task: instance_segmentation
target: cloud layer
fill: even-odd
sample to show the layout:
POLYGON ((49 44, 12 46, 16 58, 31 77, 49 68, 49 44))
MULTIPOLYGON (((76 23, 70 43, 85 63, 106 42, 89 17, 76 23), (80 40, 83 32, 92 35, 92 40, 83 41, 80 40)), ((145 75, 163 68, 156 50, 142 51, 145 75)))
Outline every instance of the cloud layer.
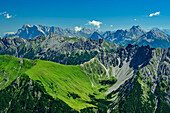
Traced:
POLYGON ((83 28, 76 26, 74 27, 76 32, 81 30, 83 28))
POLYGON ((1 12, 0 15, 2 15, 6 17, 8 19, 12 18, 12 15, 8 15, 10 14, 6 12, 1 12))
POLYGON ((91 25, 98 26, 96 27, 100 28, 100 26, 102 23, 102 22, 93 20, 94 21, 89 21, 88 24, 91 25))
POLYGON ((148 16, 151 17, 155 16, 160 15, 160 11, 158 12, 152 13, 148 16))

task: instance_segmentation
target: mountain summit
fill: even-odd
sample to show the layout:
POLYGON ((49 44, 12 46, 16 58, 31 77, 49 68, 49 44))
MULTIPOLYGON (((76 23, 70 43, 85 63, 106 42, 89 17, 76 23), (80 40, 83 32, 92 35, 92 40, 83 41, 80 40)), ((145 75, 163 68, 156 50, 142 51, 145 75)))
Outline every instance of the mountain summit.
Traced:
POLYGON ((142 45, 150 45, 151 47, 155 47, 168 48, 170 45, 170 36, 158 30, 152 30, 148 32, 140 37, 136 40, 135 40, 133 44, 137 44, 141 46, 142 45))

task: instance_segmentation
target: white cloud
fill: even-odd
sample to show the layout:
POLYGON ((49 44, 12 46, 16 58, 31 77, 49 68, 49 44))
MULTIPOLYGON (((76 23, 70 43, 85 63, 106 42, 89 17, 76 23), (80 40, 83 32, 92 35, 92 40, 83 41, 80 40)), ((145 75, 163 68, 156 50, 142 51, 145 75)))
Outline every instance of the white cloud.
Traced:
POLYGON ((113 27, 113 25, 110 25, 110 27, 113 27))
POLYGON ((12 18, 14 16, 10 15, 9 16, 9 12, 8 14, 5 10, 5 12, 1 12, 0 15, 2 15, 6 17, 8 19, 12 18))
POLYGON ((96 27, 100 28, 100 26, 102 23, 102 22, 93 20, 94 21, 89 21, 88 24, 91 25, 98 26, 96 27))
POLYGON ((83 28, 76 26, 74 27, 76 32, 81 30, 83 28))
POLYGON ((160 10, 159 12, 152 13, 148 16, 150 17, 160 15, 160 10))
POLYGON ((12 15, 6 14, 3 15, 8 19, 12 18, 12 15))
POLYGON ((137 21, 137 19, 134 19, 134 21, 137 21))

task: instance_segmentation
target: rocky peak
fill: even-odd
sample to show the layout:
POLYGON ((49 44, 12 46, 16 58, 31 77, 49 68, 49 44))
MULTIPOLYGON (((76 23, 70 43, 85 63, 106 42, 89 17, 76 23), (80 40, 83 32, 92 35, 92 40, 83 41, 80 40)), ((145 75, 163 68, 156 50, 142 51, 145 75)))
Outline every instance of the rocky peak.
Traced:
POLYGON ((137 26, 132 26, 132 27, 129 31, 129 35, 134 38, 137 38, 141 36, 146 33, 139 25, 137 26))
POLYGON ((122 29, 118 30, 114 33, 116 34, 122 33, 126 32, 122 29))
POLYGON ((99 33, 95 31, 91 36, 92 39, 96 40, 100 39, 103 39, 103 36, 99 34, 99 33))
POLYGON ((147 39, 168 39, 169 41, 170 37, 168 35, 160 31, 155 30, 151 30, 143 36, 147 37, 147 39))
POLYGON ((142 29, 139 25, 135 26, 135 25, 131 27, 130 30, 137 30, 142 29))
POLYGON ((161 31, 162 32, 159 28, 155 27, 150 30, 161 31))
POLYGON ((109 36, 113 34, 111 31, 107 31, 102 35, 108 35, 109 36))
POLYGON ((114 37, 114 33, 113 33, 110 31, 106 31, 103 35, 104 38, 109 41, 111 39, 114 37))
POLYGON ((25 24, 21 27, 24 28, 33 27, 29 24, 25 24))

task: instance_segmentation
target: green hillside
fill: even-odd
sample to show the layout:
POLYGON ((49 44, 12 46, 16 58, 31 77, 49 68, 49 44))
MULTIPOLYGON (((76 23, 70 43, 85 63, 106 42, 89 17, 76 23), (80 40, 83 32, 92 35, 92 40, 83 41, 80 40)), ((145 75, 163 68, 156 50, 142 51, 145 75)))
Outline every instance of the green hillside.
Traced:
MULTIPOLYGON (((78 65, 64 65, 48 61, 36 60, 20 59, 12 56, 6 55, 2 56, 0 56, 0 60, 2 63, 0 64, 1 68, 0 73, 2 75, 0 79, 1 90, 2 92, 6 91, 6 87, 10 86, 13 84, 15 84, 14 81, 18 84, 22 85, 23 84, 19 82, 19 79, 28 76, 28 78, 35 82, 44 88, 45 92, 44 93, 50 96, 54 99, 60 99, 72 108, 78 111, 85 108, 92 107, 96 108, 97 107, 94 103, 93 105, 94 100, 90 97, 94 97, 98 99, 104 99, 106 95, 104 95, 99 91, 100 85, 94 86, 92 88, 92 84, 88 76, 83 72, 82 68, 78 65)), ((21 90, 20 88, 16 90, 21 90)))
POLYGON ((26 70, 30 69, 35 63, 36 62, 28 59, 20 59, 12 56, 6 55, 0 55, 0 76, 1 74, 0 79, 0 90, 4 89, 6 86, 10 85, 11 82, 15 80, 18 76, 23 74, 26 70))
POLYGON ((90 100, 89 94, 91 94, 94 92, 91 84, 89 79, 86 75, 86 74, 82 72, 80 67, 79 65, 75 66, 69 65, 68 66, 55 63, 47 61, 37 60, 37 64, 34 66, 29 70, 26 73, 31 79, 37 81, 41 83, 49 94, 54 98, 58 98, 62 100, 68 104, 68 105, 77 110, 79 110, 86 107, 95 107, 85 102, 90 100))

